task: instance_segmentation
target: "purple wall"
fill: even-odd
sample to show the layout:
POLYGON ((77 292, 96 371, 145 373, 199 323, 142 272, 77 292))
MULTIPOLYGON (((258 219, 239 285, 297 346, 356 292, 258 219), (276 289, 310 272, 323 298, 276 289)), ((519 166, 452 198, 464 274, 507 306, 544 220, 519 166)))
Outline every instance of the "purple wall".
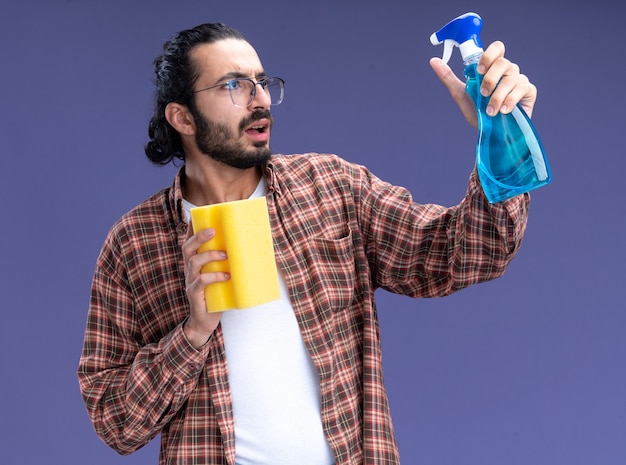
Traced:
MULTIPOLYGON (((121 458, 96 438, 81 402, 75 372, 80 352, 93 265, 107 230, 121 214, 172 180, 173 168, 153 168, 142 155, 152 96, 151 62, 173 32, 207 21, 222 21, 241 29, 256 47, 267 70, 287 80, 286 102, 275 110, 274 150, 283 153, 326 150, 363 164, 388 181, 409 187, 418 201, 453 204, 460 200, 473 164, 474 134, 428 66, 428 59, 443 52, 429 44, 429 35, 446 21, 471 9, 484 17, 483 41, 504 40, 510 56, 540 89, 534 117, 551 162, 555 181, 533 195, 530 221, 523 248, 504 278, 437 300, 415 300, 379 293, 387 384, 404 464, 610 465, 626 463, 626 410, 624 262, 626 258, 624 111, 626 96, 623 33, 626 5, 617 1, 572 2, 488 0, 433 2, 426 8, 407 0, 297 2, 292 0, 226 2, 181 0, 152 2, 28 0, 4 2, 0 10, 0 141, 2 148, 0 187, 5 210, 0 231, 0 368, 0 416, 5 424, 0 439, 1 464, 155 464, 159 448, 155 442, 128 458, 121 458)), ((458 53, 452 63, 461 72, 458 53)))

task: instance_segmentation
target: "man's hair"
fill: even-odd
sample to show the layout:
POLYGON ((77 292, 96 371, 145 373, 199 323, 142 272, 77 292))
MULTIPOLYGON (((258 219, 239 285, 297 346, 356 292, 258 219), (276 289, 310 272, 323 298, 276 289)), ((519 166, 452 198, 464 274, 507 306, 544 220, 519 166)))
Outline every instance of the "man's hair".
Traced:
POLYGON ((206 23, 178 33, 163 45, 163 54, 155 59, 154 64, 156 79, 156 90, 154 112, 148 127, 149 141, 145 146, 146 156, 155 164, 166 165, 174 159, 184 160, 185 156, 180 136, 176 130, 169 124, 165 117, 165 107, 172 102, 187 106, 193 114, 197 114, 193 99, 193 88, 199 76, 199 71, 195 67, 190 58, 191 52, 194 48, 202 44, 211 43, 226 39, 246 40, 240 32, 221 23, 206 23))

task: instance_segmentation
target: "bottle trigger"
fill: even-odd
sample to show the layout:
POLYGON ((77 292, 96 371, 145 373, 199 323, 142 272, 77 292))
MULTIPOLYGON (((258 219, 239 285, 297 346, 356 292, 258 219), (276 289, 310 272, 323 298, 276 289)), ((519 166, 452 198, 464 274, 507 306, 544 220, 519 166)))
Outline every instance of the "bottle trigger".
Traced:
POLYGON ((444 65, 447 64, 452 54, 455 45, 458 45, 455 41, 448 39, 444 41, 444 48, 442 57, 442 61, 444 65))

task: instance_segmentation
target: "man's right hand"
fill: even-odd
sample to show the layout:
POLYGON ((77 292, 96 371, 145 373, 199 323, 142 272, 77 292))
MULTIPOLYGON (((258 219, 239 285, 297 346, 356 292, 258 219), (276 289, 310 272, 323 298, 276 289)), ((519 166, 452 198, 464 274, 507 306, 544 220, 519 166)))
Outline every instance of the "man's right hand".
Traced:
POLYGON ((190 304, 190 315, 183 329, 188 340, 197 350, 208 342, 221 319, 222 312, 208 312, 206 307, 205 294, 204 290, 207 285, 217 282, 227 281, 230 277, 227 273, 221 272, 205 273, 201 272, 202 267, 208 263, 227 259, 224 251, 210 251, 198 253, 198 249, 206 242, 213 238, 216 232, 212 229, 204 229, 193 235, 193 228, 190 222, 185 240, 182 249, 185 267, 185 280, 187 297, 190 304))

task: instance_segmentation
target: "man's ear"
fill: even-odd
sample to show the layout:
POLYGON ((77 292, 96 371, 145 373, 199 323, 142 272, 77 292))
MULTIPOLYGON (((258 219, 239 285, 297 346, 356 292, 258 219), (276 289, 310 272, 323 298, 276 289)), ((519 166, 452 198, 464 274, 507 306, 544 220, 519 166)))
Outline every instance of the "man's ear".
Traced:
POLYGON ((196 131, 195 123, 192 115, 186 106, 178 103, 171 102, 166 106, 165 113, 165 117, 171 126, 182 135, 194 135, 196 131))

